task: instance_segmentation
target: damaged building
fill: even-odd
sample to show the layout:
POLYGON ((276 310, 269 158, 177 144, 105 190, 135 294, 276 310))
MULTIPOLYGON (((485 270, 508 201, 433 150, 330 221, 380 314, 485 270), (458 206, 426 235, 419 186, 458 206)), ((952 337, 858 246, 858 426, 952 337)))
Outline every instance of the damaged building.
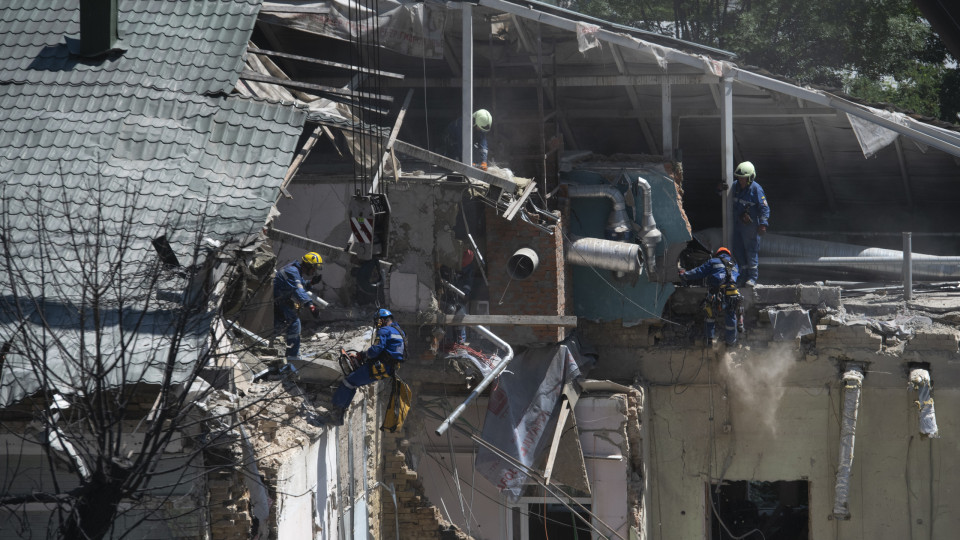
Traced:
MULTIPOLYGON (((960 321, 958 238, 951 184, 960 168, 960 134, 954 127, 861 103, 738 65, 732 53, 598 20, 534 0, 332 2, 291 0, 248 4, 198 3, 223 22, 177 46, 168 43, 169 63, 137 55, 190 25, 184 19, 139 41, 148 13, 138 2, 119 2, 120 52, 103 66, 134 64, 84 77, 85 61, 64 66, 70 34, 47 32, 26 8, 3 11, 13 41, 36 48, 4 60, 7 107, 6 176, 41 170, 55 178, 88 155, 76 145, 47 142, 69 131, 102 138, 103 177, 143 179, 150 195, 197 173, 190 200, 257 200, 236 213, 210 212, 208 220, 236 221, 237 228, 204 234, 224 246, 244 238, 240 257, 209 250, 231 266, 204 278, 225 296, 204 297, 219 350, 202 429, 182 441, 185 449, 212 432, 226 437, 205 455, 202 487, 177 491, 175 497, 207 497, 207 510, 189 526, 213 538, 462 538, 527 540, 541 538, 950 538, 957 525, 949 496, 959 488, 955 455, 960 321), (705 344, 701 303, 708 289, 679 277, 732 240, 734 167, 750 160, 773 211, 760 254, 760 285, 742 288, 744 329, 735 346, 705 344), (413 388, 412 407, 400 430, 383 429, 393 381, 361 387, 341 426, 329 421, 332 392, 349 371, 342 359, 371 346, 381 308, 389 309, 406 332, 406 357, 398 376, 413 388), (270 272, 308 252, 323 256, 319 318, 303 317, 301 356, 287 363, 274 331, 270 272), (216 129, 193 146, 221 160, 214 166, 167 150, 192 132, 188 120, 222 118, 225 108, 240 115, 229 138, 216 129), (209 112, 196 115, 163 106, 136 123, 117 103, 145 99, 162 104, 170 93, 209 112), (190 77, 176 58, 178 49, 209 60, 190 77), (17 155, 22 148, 75 148, 79 156, 17 155), (493 123, 482 135, 464 120, 482 108, 493 123), (489 150, 487 162, 465 158, 482 137, 489 150), (93 106, 112 87, 124 98, 93 106), (22 97, 32 86, 50 105, 22 97), (86 93, 60 104, 57 93, 86 93)), ((28 424, 30 407, 55 405, 0 383, 6 418, 28 424)), ((3 343, 16 344, 24 323, 4 306, 3 343)), ((68 6, 43 21, 70 20, 70 32, 81 29, 75 6, 68 6)), ((183 257, 210 243, 171 238, 172 249, 183 257)), ((141 397, 148 413, 156 393, 141 397)))

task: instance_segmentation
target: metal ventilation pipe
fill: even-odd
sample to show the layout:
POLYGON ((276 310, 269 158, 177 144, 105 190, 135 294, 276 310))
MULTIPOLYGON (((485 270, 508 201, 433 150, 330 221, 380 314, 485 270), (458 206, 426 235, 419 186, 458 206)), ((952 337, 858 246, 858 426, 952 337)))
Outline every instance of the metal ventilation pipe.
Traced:
POLYGON ((625 240, 630 240, 632 236, 631 222, 627 214, 624 196, 618 189, 610 185, 589 185, 567 184, 567 195, 571 198, 608 198, 612 204, 612 208, 608 218, 606 229, 606 234, 625 240))
POLYGON ((619 272, 637 274, 641 271, 642 265, 639 252, 640 248, 638 244, 614 241, 596 238, 571 237, 570 242, 566 245, 565 254, 566 261, 571 264, 591 267, 619 272))
POLYGON ((909 386, 918 391, 918 398, 916 402, 918 407, 920 430, 923 435, 932 438, 939 438, 938 429, 935 416, 934 403, 931 393, 931 387, 932 385, 930 375, 927 370, 918 368, 911 370, 909 377, 909 386))
POLYGON ((507 353, 480 382, 462 404, 457 407, 443 422, 436 430, 436 435, 442 435, 450 426, 464 411, 469 404, 481 394, 486 387, 504 371, 507 365, 514 358, 514 352, 510 345, 494 334, 490 330, 483 326, 475 326, 474 330, 486 337, 500 348, 505 349, 507 353))
POLYGON ((861 365, 850 364, 842 377, 844 385, 844 398, 842 414, 838 468, 836 477, 835 496, 833 515, 838 519, 850 519, 850 513, 848 508, 849 486, 853 462, 856 424, 864 374, 861 365))
POLYGON ((539 263, 539 258, 536 252, 529 248, 520 248, 508 259, 507 266, 507 272, 511 279, 522 280, 529 278, 538 267, 539 263))
POLYGON ((649 182, 643 178, 638 176, 636 181, 643 191, 643 216, 641 226, 641 241, 643 245, 648 275, 653 276, 656 270, 655 254, 656 247, 662 239, 662 234, 657 228, 653 215, 652 206, 652 191, 649 182))

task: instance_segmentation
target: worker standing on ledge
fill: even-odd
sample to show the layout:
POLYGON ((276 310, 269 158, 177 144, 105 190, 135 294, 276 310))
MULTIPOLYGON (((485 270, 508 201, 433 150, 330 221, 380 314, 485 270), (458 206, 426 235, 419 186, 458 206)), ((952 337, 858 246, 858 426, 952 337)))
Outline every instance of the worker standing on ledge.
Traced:
MULTIPOLYGON (((491 114, 485 109, 479 109, 472 115, 473 135, 473 147, 472 166, 486 171, 488 167, 488 142, 486 134, 491 128, 493 119, 491 114)), ((464 162, 461 158, 462 134, 462 119, 458 118, 448 125, 444 133, 444 155, 449 158, 464 162)))
POLYGON ((365 359, 361 365, 342 380, 333 397, 332 402, 334 408, 329 413, 327 423, 338 425, 343 425, 345 413, 355 395, 357 388, 394 375, 399 365, 405 358, 405 334, 398 324, 394 322, 392 313, 386 309, 379 309, 378 314, 378 327, 374 344, 365 352, 365 359))
POLYGON ((314 252, 303 254, 302 258, 283 267, 276 273, 273 284, 274 302, 274 336, 283 332, 285 337, 287 363, 299 359, 301 324, 298 311, 304 304, 308 305, 311 313, 315 318, 319 317, 319 309, 308 287, 321 281, 322 257, 314 252))
POLYGON ((733 252, 736 259, 744 266, 745 286, 754 287, 758 280, 759 253, 762 236, 766 233, 770 215, 770 209, 763 190, 755 180, 756 172, 754 165, 748 160, 738 165, 734 173, 737 182, 733 187, 733 217, 734 221, 733 240, 733 252))
POLYGON ((708 345, 715 344, 715 318, 723 313, 725 327, 725 340, 728 345, 733 345, 737 342, 738 331, 743 332, 742 305, 741 297, 736 285, 739 274, 738 267, 727 247, 720 247, 709 260, 691 271, 680 270, 680 277, 683 282, 705 279, 708 290, 707 297, 699 304, 705 315, 705 338, 708 345))

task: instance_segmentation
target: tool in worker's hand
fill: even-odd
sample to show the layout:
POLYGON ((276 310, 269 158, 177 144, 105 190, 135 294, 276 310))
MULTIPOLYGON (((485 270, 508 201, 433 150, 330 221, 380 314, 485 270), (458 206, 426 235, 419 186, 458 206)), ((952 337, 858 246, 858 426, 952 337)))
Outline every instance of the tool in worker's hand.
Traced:
POLYGON ((347 350, 341 349, 339 357, 339 366, 346 377, 348 375, 364 364, 364 355, 362 351, 360 352, 353 350, 347 350))
POLYGON ((745 211, 740 215, 741 222, 745 224, 750 224, 754 222, 747 211, 745 211))

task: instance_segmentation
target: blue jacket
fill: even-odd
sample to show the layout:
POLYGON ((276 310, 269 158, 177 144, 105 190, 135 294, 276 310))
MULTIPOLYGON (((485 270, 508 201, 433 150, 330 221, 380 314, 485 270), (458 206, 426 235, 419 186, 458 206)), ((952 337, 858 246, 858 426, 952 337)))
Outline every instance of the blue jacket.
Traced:
POLYGON ((734 224, 740 223, 740 217, 746 210, 754 224, 767 226, 770 215, 770 209, 763 190, 757 182, 752 181, 745 188, 741 189, 738 182, 733 185, 734 224))
POLYGON ((706 278, 706 283, 708 287, 717 287, 725 282, 727 275, 727 262, 730 266, 730 282, 735 283, 739 276, 739 272, 737 264, 727 254, 722 254, 718 257, 713 257, 698 267, 683 274, 684 279, 690 281, 695 281, 706 278))
MULTIPOLYGON (((461 153, 462 139, 462 122, 459 117, 447 126, 444 138, 449 146, 447 157, 451 157, 451 159, 458 159, 461 153)), ((472 162, 475 166, 488 161, 488 141, 485 131, 473 128, 473 149, 472 162)))
POLYGON ((405 334, 395 322, 378 329, 375 344, 368 349, 366 355, 367 359, 375 359, 382 354, 398 362, 403 362, 405 353, 404 342, 405 334))
POLYGON ((292 299, 296 300, 302 303, 306 303, 312 301, 305 291, 308 285, 303 278, 300 265, 300 261, 294 261, 277 271, 274 281, 274 302, 280 302, 292 299))

